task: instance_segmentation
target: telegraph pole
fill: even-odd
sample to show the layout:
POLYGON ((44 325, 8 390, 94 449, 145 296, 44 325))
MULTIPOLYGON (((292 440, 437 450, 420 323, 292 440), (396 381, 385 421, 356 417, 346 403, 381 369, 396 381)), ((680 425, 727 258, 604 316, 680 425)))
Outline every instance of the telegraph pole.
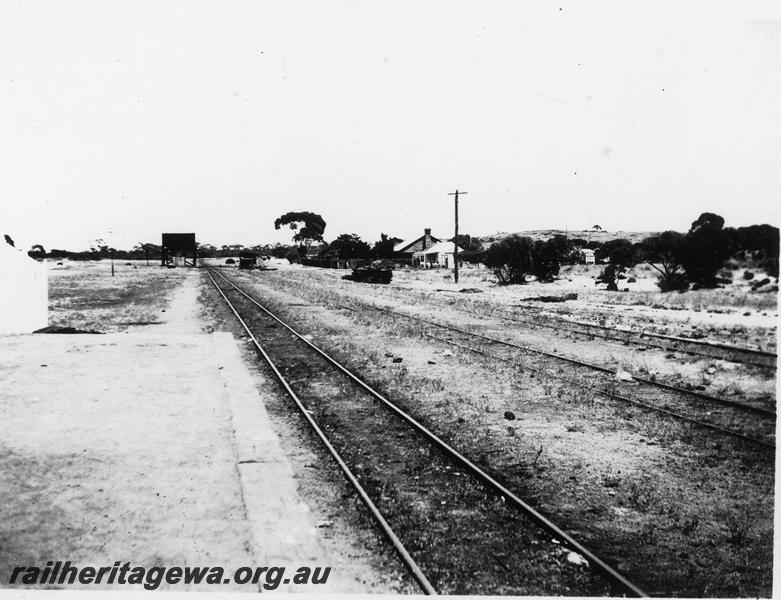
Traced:
POLYGON ((458 233, 458 202, 459 194, 464 195, 469 192, 460 192, 457 188, 455 192, 447 194, 455 197, 455 226, 454 249, 454 282, 458 283, 459 268, 458 261, 458 247, 457 243, 458 233))

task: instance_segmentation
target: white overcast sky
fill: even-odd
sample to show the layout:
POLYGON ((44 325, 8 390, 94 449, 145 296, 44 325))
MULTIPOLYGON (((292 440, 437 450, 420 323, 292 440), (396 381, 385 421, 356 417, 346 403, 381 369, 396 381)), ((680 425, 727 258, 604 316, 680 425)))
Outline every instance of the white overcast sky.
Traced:
POLYGON ((470 193, 461 202, 461 231, 478 235, 538 228, 582 229, 597 223, 609 230, 685 230, 702 211, 718 212, 733 226, 767 222, 778 225, 781 176, 781 23, 775 2, 711 2, 431 1, 104 1, 0 2, 0 233, 10 233, 23 247, 38 242, 49 248, 85 249, 95 237, 111 238, 116 248, 159 239, 162 231, 195 231, 200 242, 250 244, 290 240, 290 231, 274 232, 273 219, 289 210, 310 210, 324 216, 328 241, 341 233, 356 233, 372 242, 383 232, 407 238, 430 226, 438 236, 452 235, 452 198, 446 195, 457 187, 470 193))

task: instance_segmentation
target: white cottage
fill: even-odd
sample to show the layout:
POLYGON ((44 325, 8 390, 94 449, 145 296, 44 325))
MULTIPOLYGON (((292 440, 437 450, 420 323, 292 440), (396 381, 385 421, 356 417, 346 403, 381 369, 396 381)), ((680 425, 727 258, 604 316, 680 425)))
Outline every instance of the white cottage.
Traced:
POLYGON ((580 253, 581 263, 584 264, 594 264, 596 263, 594 250, 590 249, 581 249, 580 253))
POLYGON ((48 284, 46 267, 0 238, 0 335, 30 333, 48 325, 48 284))
MULTIPOLYGON (((455 243, 451 242, 438 242, 431 246, 423 250, 418 251, 413 254, 415 264, 427 266, 435 266, 449 268, 454 266, 455 243)), ((459 248, 459 252, 463 252, 463 249, 459 248)))

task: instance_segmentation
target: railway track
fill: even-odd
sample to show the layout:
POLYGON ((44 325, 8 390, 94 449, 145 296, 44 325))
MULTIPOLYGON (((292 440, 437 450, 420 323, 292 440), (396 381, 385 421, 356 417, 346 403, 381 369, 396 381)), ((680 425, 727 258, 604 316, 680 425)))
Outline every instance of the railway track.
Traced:
MULTIPOLYGON (((598 337, 639 346, 653 346, 669 351, 775 369, 777 365, 777 353, 768 351, 737 346, 709 341, 673 336, 647 331, 638 331, 626 328, 611 327, 560 317, 553 317, 536 314, 534 318, 521 318, 516 314, 501 311, 501 318, 514 322, 566 332, 587 337, 598 337)), ((520 305, 516 306, 527 313, 535 313, 533 307, 520 305)), ((463 312, 478 315, 472 311, 464 310, 463 312)))
POLYGON ((349 297, 352 307, 342 303, 341 308, 353 310, 357 307, 384 312, 391 316, 411 320, 424 326, 446 332, 447 337, 425 333, 425 337, 486 357, 542 373, 584 390, 602 395, 616 402, 635 406, 645 411, 664 415, 677 421, 739 440, 754 447, 770 451, 775 451, 775 430, 776 412, 764 406, 735 401, 633 374, 631 383, 615 381, 616 371, 603 366, 579 360, 553 352, 548 352, 439 322, 373 304, 369 304, 349 297), (568 367, 567 373, 553 372, 548 364, 551 360, 568 367), (503 349, 504 353, 499 355, 487 351, 486 346, 503 349), (471 341, 472 345, 458 340, 464 335, 471 341), (518 360, 518 352, 524 355, 525 361, 518 360))
POLYGON ((502 482, 500 475, 491 475, 297 331, 222 274, 209 268, 207 275, 273 373, 344 474, 424 593, 496 593, 524 595, 555 594, 601 595, 610 594, 645 596, 642 590, 588 548, 536 510, 502 482), (589 568, 574 566, 560 545, 588 562, 589 568))
MULTIPOLYGON (((537 328, 545 328, 569 333, 589 338, 595 337, 616 341, 641 347, 651 346, 668 351, 772 369, 777 369, 777 352, 755 348, 751 348, 701 339, 695 339, 621 327, 610 327, 593 323, 572 319, 562 315, 541 315, 541 307, 528 304, 512 305, 532 318, 525 318, 517 313, 504 310, 497 311, 496 305, 490 305, 491 312, 501 318, 513 322, 522 323, 537 328)), ((485 315, 458 306, 460 312, 480 317, 485 315)), ((445 292, 450 290, 437 290, 445 292)))
MULTIPOLYGON (((478 354, 550 376, 589 391, 595 392, 615 401, 633 405, 647 411, 654 412, 730 437, 769 451, 775 451, 775 429, 776 413, 769 409, 710 395, 633 375, 631 382, 616 381, 617 372, 609 368, 523 345, 444 323, 379 306, 356 302, 360 307, 374 310, 391 316, 411 320, 423 327, 418 331, 426 337, 478 354), (486 347, 501 348, 506 354, 488 353, 486 347), (432 334, 432 330, 445 331, 445 337, 432 334), (560 367, 555 370, 551 368, 550 361, 554 361, 560 367), (526 360, 517 360, 520 352, 526 360), (472 343, 464 343, 464 337, 472 343)), ((355 310, 354 306, 342 305, 346 309, 355 310)))

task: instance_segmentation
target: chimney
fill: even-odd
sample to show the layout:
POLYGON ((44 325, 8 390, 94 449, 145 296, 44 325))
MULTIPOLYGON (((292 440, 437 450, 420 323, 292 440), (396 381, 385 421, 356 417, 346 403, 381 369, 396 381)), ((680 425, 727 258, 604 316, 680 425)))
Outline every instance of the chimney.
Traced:
POLYGON ((427 248, 427 244, 431 235, 431 229, 429 228, 424 228, 424 232, 423 245, 422 250, 426 250, 427 248))
POLYGON ((424 233, 426 236, 430 236, 431 234, 431 230, 430 228, 426 228, 424 229, 424 233))

